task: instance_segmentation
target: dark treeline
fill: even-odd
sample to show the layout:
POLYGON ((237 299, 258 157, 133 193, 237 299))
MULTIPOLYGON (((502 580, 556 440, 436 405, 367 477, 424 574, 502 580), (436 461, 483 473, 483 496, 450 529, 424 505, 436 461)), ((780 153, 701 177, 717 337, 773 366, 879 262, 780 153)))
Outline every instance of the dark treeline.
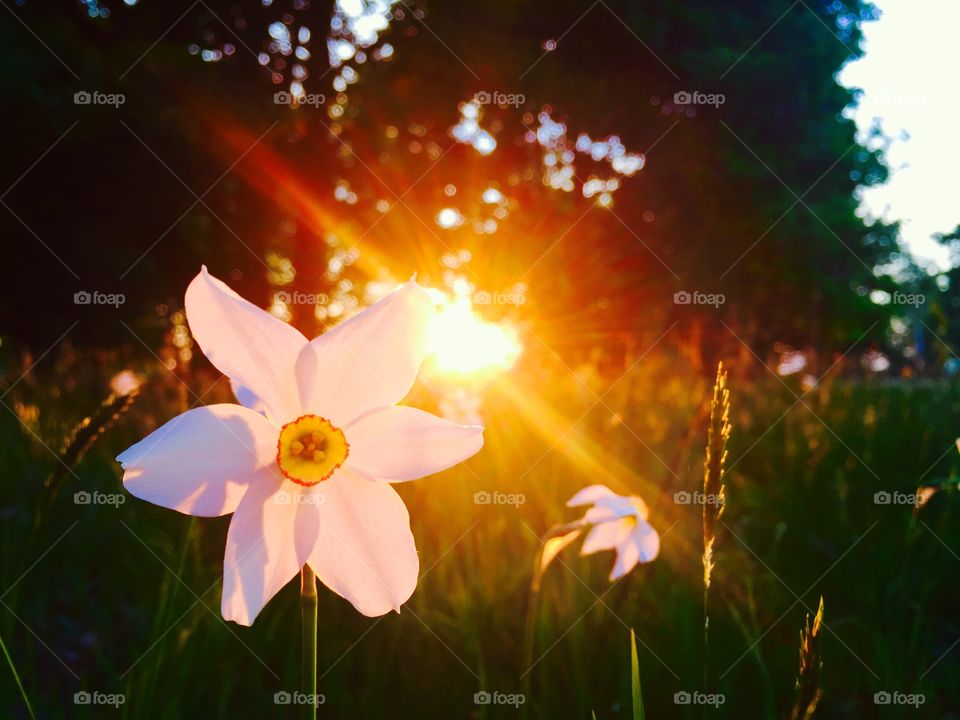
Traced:
MULTIPOLYGON (((572 1, 429 4, 420 18, 404 10, 381 37, 395 48, 391 62, 358 65, 360 80, 346 89, 345 116, 331 119, 326 109, 336 98, 323 41, 332 6, 214 2, 185 14, 184 7, 146 0, 131 9, 117 2, 109 18, 91 19, 71 2, 56 10, 33 2, 15 11, 79 77, 79 81, 8 13, 0 27, 8 58, 3 75, 6 188, 76 121, 76 127, 3 198, 13 212, 0 214, 0 231, 11 249, 0 309, 3 331, 30 342, 49 340, 77 315, 73 293, 93 289, 126 295, 119 313, 126 323, 150 316, 159 302, 175 307, 190 276, 204 262, 248 296, 266 301, 271 290, 262 259, 273 249, 293 259, 298 271, 292 289, 323 292, 328 247, 322 240, 332 232, 369 259, 355 269, 358 278, 376 277, 379 265, 395 276, 439 277, 441 255, 448 249, 469 248, 476 285, 496 290, 524 280, 541 324, 555 324, 580 341, 655 330, 677 320, 685 336, 709 348, 737 347, 731 330, 764 355, 778 342, 828 353, 845 351, 853 342, 886 343, 892 307, 871 303, 870 291, 897 287, 875 269, 899 258, 895 226, 867 225, 856 214, 855 188, 885 180, 882 156, 857 144, 854 123, 842 113, 856 98, 833 79, 844 63, 859 54, 860 21, 874 16, 872 5, 856 2, 813 2, 790 9, 744 2, 600 3, 589 10, 572 1), (614 193, 611 211, 590 207, 592 199, 543 187, 540 148, 523 140, 543 108, 567 125, 571 142, 583 131, 595 140, 616 134, 630 152, 647 152, 646 166, 614 193), (313 30, 305 91, 325 94, 326 106, 293 110, 271 102, 276 86, 254 56, 267 46, 267 25, 284 17, 313 30), (489 183, 497 183, 516 203, 495 233, 479 235, 470 227, 438 231, 432 218, 446 203, 466 209, 489 183), (493 131, 499 146, 489 158, 453 141, 447 130, 458 121, 457 105, 480 91, 523 97, 520 107, 486 107, 482 124, 493 131), (83 89, 125 93, 119 108, 74 105, 73 93, 83 89), (206 63, 187 51, 192 42, 201 49, 233 44, 236 51, 222 62, 206 63), (724 296, 722 306, 675 304, 678 291, 724 296), (343 180, 359 197, 355 206, 335 201, 332 190, 343 180), (681 104, 683 92, 713 97, 713 104, 681 104), (384 216, 375 201, 393 203, 403 199, 384 216), (452 201, 443 194, 449 182, 459 189, 452 201)), ((119 337, 110 323, 91 321, 78 326, 76 337, 103 344, 119 337)), ((609 167, 578 154, 574 169, 580 182, 609 167)))

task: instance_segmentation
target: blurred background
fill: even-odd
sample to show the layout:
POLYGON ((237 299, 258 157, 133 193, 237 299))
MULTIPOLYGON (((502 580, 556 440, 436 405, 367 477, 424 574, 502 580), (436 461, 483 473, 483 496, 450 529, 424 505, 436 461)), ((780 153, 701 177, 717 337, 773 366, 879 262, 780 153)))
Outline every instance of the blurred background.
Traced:
POLYGON ((320 716, 334 718, 501 717, 518 710, 474 703, 479 690, 515 693, 529 679, 528 713, 534 718, 630 716, 629 627, 637 631, 647 717, 697 717, 705 708, 676 704, 676 692, 722 693, 716 717, 788 718, 793 701, 800 627, 825 598, 821 718, 957 716, 959 533, 955 524, 958 328, 955 102, 942 85, 958 68, 949 46, 959 13, 949 2, 802 0, 781 3, 519 2, 288 1, 2 0, 0 35, 5 56, 0 228, 6 249, 0 303, 0 635, 9 654, 0 676, 0 712, 29 718, 16 676, 39 717, 284 715, 273 695, 298 688, 297 590, 291 582, 248 630, 218 619, 223 542, 229 519, 193 520, 122 495, 117 453, 190 406, 233 400, 229 387, 194 345, 183 311, 183 291, 203 264, 243 295, 312 337, 364 308, 416 273, 440 305, 429 360, 409 402, 462 422, 486 424, 487 447, 462 467, 398 489, 408 504, 424 572, 403 613, 370 621, 328 591, 320 596, 320 716), (533 665, 524 667, 522 642, 531 566, 545 531, 578 515, 563 504, 579 487, 598 482, 645 499, 663 540, 660 558, 610 585, 610 556, 565 552, 544 578, 533 665), (701 487, 710 395, 718 361, 729 369, 733 411, 726 507, 717 542, 708 647, 703 642, 701 509, 681 499, 701 487), (77 692, 121 695, 118 708, 77 705, 77 692), (883 705, 877 694, 923 695, 923 705, 883 705))

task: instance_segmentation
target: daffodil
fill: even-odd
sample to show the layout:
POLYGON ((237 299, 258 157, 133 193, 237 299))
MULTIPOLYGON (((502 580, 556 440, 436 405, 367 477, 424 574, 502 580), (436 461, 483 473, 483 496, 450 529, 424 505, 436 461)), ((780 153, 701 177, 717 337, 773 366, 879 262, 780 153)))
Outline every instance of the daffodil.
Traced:
POLYGON ((616 559, 609 578, 613 582, 628 573, 639 563, 650 562, 657 557, 660 547, 660 536, 648 521, 649 511, 643 500, 637 496, 619 496, 604 485, 596 484, 581 489, 567 503, 568 508, 591 505, 580 520, 557 528, 549 536, 544 545, 540 567, 541 574, 563 548, 575 541, 583 531, 589 529, 580 550, 581 556, 608 550, 616 550, 616 559))
POLYGON ((174 418, 117 457, 124 470, 124 486, 134 496, 186 514, 209 517, 233 513, 226 541, 221 609, 224 618, 249 626, 267 602, 307 564, 324 585, 349 601, 362 615, 377 616, 398 608, 413 594, 420 564, 405 505, 391 485, 442 471, 474 455, 483 445, 482 427, 455 424, 420 410, 398 405, 413 385, 425 353, 427 327, 436 310, 426 290, 413 280, 364 311, 309 342, 299 331, 239 296, 204 267, 186 290, 185 308, 190 329, 207 358, 230 380, 239 404, 217 404, 192 409, 174 418))
MULTIPOLYGON (((543 577, 547 568, 565 548, 573 543, 586 531, 580 554, 586 555, 605 550, 616 550, 616 559, 608 580, 614 582, 627 574, 639 563, 650 562, 657 557, 660 547, 660 536, 648 521, 649 511, 643 500, 636 496, 620 496, 602 484, 594 484, 581 489, 567 503, 568 508, 590 505, 581 519, 551 527, 543 538, 543 544, 538 557, 535 561, 530 586, 524 637, 524 667, 530 668, 534 665, 535 629, 543 577)), ((532 674, 528 671, 522 675, 522 694, 529 695, 532 674)))

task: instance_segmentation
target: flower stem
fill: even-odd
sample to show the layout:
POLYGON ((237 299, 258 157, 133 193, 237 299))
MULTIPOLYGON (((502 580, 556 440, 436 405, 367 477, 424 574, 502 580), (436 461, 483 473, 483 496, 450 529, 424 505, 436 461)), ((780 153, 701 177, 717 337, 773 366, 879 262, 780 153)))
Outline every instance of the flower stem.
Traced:
POLYGON ((536 624, 540 606, 542 581, 546 568, 557 554, 578 536, 582 529, 588 525, 581 520, 553 526, 540 540, 540 547, 535 554, 527 602, 523 644, 523 673, 521 677, 521 696, 524 700, 520 708, 520 719, 524 720, 528 717, 531 700, 530 692, 534 659, 536 624), (550 543, 560 543, 549 550, 550 543))
POLYGON ((300 593, 301 605, 302 661, 301 672, 301 680, 302 690, 307 696, 306 711, 304 716, 309 720, 315 720, 317 716, 316 692, 317 660, 317 612, 318 600, 315 574, 306 563, 301 570, 301 589, 300 593))
POLYGON ((528 596, 524 633, 523 660, 523 674, 521 678, 521 695, 524 699, 520 712, 521 720, 527 720, 530 700, 530 693, 535 638, 536 622, 540 601, 540 593, 543 575, 542 562, 543 549, 542 545, 540 550, 535 554, 533 570, 528 596))

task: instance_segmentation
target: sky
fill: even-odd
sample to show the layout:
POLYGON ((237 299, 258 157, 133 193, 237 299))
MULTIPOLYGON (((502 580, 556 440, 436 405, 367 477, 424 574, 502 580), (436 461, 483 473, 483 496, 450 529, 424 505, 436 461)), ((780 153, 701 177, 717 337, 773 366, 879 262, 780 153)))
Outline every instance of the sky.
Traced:
POLYGON ((960 0, 874 0, 882 14, 879 20, 863 24, 865 57, 846 66, 838 76, 843 85, 863 89, 863 97, 853 115, 859 128, 865 132, 876 118, 891 142, 886 154, 891 173, 889 181, 882 186, 864 189, 861 210, 869 216, 901 222, 901 239, 920 262, 935 262, 942 270, 949 267, 948 252, 930 238, 934 233, 951 231, 960 224, 960 145, 957 141, 960 127, 960 53, 956 36, 960 23, 960 0))

